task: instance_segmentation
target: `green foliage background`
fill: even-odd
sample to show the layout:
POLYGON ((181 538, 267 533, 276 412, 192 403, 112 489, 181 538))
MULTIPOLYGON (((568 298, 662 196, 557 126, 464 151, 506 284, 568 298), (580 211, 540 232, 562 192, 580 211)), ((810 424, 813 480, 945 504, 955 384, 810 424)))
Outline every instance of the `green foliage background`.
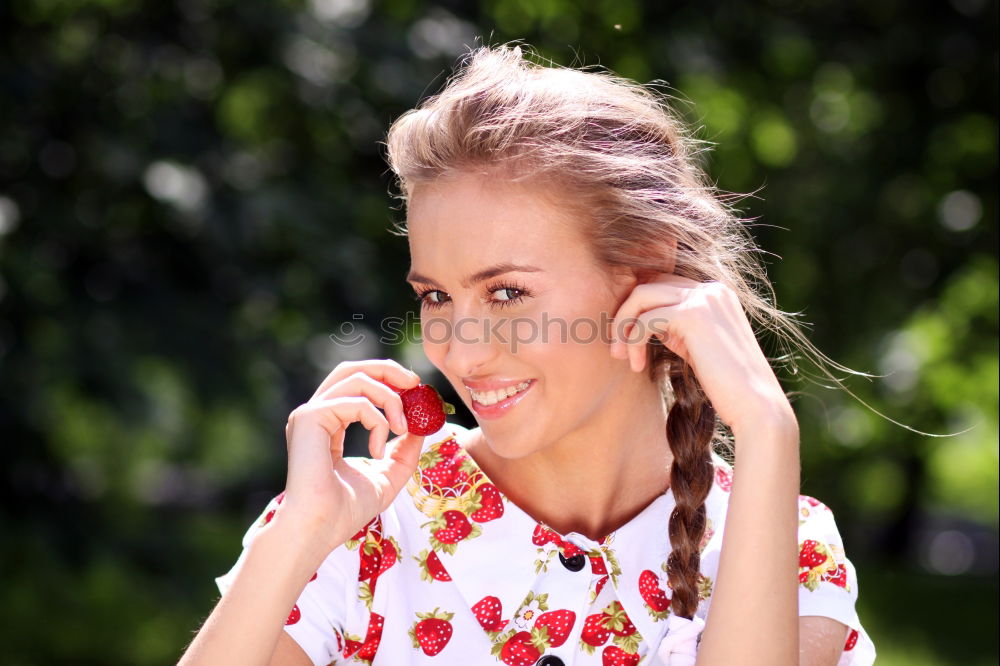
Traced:
MULTIPOLYGON (((707 167, 722 189, 758 195, 743 199, 784 309, 803 312, 818 347, 847 366, 887 376, 848 383, 872 407, 918 430, 962 435, 927 438, 888 422, 846 394, 790 377, 803 434, 803 490, 832 505, 860 575, 860 611, 885 664, 997 664, 997 333, 997 4, 986 0, 904 4, 901 0, 672 2, 535 0, 429 1, 11 0, 0 6, 0 434, 3 444, 0 630, 5 664, 160 664, 175 660, 217 598, 212 578, 230 567, 247 524, 284 482, 284 420, 336 363, 346 358, 392 356, 427 371, 418 347, 380 345, 375 334, 356 349, 337 348, 328 337, 347 323, 364 326, 415 309, 402 278, 408 267, 406 242, 385 231, 400 214, 386 194, 389 180, 377 145, 392 119, 439 86, 464 44, 522 38, 560 64, 600 64, 641 81, 663 79, 702 138, 717 142, 707 167)), ((364 433, 351 428, 351 448, 360 454, 364 433)))

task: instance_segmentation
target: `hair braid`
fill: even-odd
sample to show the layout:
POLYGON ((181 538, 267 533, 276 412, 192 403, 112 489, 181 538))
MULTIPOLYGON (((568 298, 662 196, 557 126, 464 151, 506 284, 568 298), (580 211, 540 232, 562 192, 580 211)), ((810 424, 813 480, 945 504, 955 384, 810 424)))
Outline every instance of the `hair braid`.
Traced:
POLYGON ((674 614, 691 619, 697 609, 699 600, 700 546, 706 527, 706 514, 705 501, 711 487, 714 476, 711 448, 716 422, 714 409, 708 401, 689 366, 675 355, 676 360, 669 365, 669 374, 674 400, 668 414, 666 430, 673 457, 669 478, 676 505, 669 519, 669 533, 672 549, 667 564, 669 581, 673 591, 671 605, 674 614))

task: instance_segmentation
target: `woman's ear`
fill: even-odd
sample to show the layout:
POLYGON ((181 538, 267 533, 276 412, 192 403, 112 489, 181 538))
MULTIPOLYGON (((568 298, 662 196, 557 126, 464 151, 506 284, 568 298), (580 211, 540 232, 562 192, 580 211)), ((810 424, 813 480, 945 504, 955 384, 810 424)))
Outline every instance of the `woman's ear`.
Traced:
POLYGON ((636 271, 629 267, 615 267, 612 272, 612 282, 615 288, 630 289, 642 281, 636 271))

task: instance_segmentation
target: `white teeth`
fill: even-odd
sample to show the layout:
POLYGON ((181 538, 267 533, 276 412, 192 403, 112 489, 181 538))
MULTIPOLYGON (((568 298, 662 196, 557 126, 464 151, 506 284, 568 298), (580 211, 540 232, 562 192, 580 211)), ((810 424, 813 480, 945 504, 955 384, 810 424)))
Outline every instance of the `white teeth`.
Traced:
POLYGON ((499 390, 492 390, 484 392, 475 391, 470 389, 473 399, 483 405, 488 406, 496 403, 528 388, 529 382, 524 382, 518 385, 512 386, 499 390))

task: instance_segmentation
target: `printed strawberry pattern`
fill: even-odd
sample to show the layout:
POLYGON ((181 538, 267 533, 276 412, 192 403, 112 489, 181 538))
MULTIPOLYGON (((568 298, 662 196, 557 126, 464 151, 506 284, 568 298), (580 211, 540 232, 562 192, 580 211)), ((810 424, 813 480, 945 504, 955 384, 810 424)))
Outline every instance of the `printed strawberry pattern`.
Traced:
POLYGON ((371 611, 377 582, 384 573, 398 562, 402 554, 397 540, 391 536, 383 537, 381 516, 377 516, 344 544, 349 549, 359 551, 359 597, 371 611))
MULTIPOLYGON (((645 570, 639 575, 638 586, 640 595, 643 599, 647 612, 654 621, 659 621, 667 619, 670 600, 673 590, 667 574, 668 567, 665 561, 659 569, 663 572, 659 577, 652 570, 645 570), (661 596, 666 597, 665 603, 661 596)), ((711 598, 714 586, 713 579, 703 572, 699 572, 698 585, 699 602, 711 598)))
POLYGON ((804 495, 799 495, 799 512, 800 516, 799 521, 800 526, 804 524, 810 516, 817 512, 825 511, 826 512, 831 512, 831 510, 827 505, 812 497, 804 495))
POLYGON ((275 508, 268 510, 258 522, 258 526, 261 527, 268 524, 274 517, 279 507, 285 496, 285 491, 283 491, 271 501, 275 504, 275 508))
MULTIPOLYGON (((484 658, 499 664, 535 665, 544 655, 556 655, 584 666, 640 666, 649 662, 670 616, 672 591, 663 555, 668 544, 669 501, 598 542, 560 534, 510 503, 448 432, 438 441, 428 441, 404 493, 328 557, 287 613, 285 630, 321 663, 397 664, 428 661, 439 663, 478 662, 484 658), (489 566, 490 577, 470 586, 466 577, 489 566), (343 594, 344 585, 356 585, 356 594, 343 594)), ((852 571, 827 505, 803 494, 799 499, 800 580, 813 611, 840 618, 853 611, 850 589, 852 571)), ((712 491, 707 501, 706 529, 700 544, 703 567, 698 585, 699 599, 710 603, 722 540, 721 530, 733 480, 732 468, 716 457, 712 491)), ((875 655, 871 640, 858 624, 851 624, 839 666, 870 666, 875 655)), ((244 536, 244 547, 282 511, 284 493, 273 499, 244 536)), ((229 582, 219 578, 220 591, 229 582)))
POLYGON ((579 644, 581 651, 587 654, 593 654, 601 648, 602 664, 623 664, 631 666, 639 663, 641 658, 638 652, 643 639, 624 609, 618 601, 613 601, 598 613, 586 616, 579 644))
POLYGON ((451 621, 454 616, 454 612, 444 612, 436 608, 431 612, 416 613, 417 620, 409 630, 409 634, 413 647, 422 650, 426 656, 436 656, 442 651, 452 638, 453 630, 451 621))
POLYGON ((849 591, 848 578, 845 564, 836 557, 843 553, 838 549, 813 539, 806 539, 799 544, 799 583, 811 591, 815 591, 821 582, 830 582, 849 591))
POLYGON ((730 467, 716 464, 715 469, 715 483, 720 489, 727 493, 731 492, 733 473, 730 467))
POLYGON ((428 529, 430 546, 433 550, 454 554, 460 542, 477 537, 482 533, 481 524, 496 520, 504 515, 504 500, 496 486, 489 482, 472 459, 452 436, 441 442, 430 446, 421 454, 416 471, 407 484, 407 488, 417 507, 431 519, 420 526, 428 529))
POLYGON ((421 579, 428 582, 437 581, 447 582, 452 580, 434 550, 423 550, 418 555, 413 557, 419 564, 421 571, 421 579))
POLYGON ((344 658, 352 658, 356 661, 361 662, 372 663, 381 642, 384 623, 384 616, 371 612, 367 632, 363 642, 357 635, 345 634, 345 646, 343 652, 344 658))
POLYGON ((576 621, 576 613, 569 609, 548 609, 548 594, 537 594, 529 592, 511 621, 512 627, 505 632, 493 634, 494 644, 491 653, 509 666, 532 666, 550 648, 560 647, 567 641, 576 621))

